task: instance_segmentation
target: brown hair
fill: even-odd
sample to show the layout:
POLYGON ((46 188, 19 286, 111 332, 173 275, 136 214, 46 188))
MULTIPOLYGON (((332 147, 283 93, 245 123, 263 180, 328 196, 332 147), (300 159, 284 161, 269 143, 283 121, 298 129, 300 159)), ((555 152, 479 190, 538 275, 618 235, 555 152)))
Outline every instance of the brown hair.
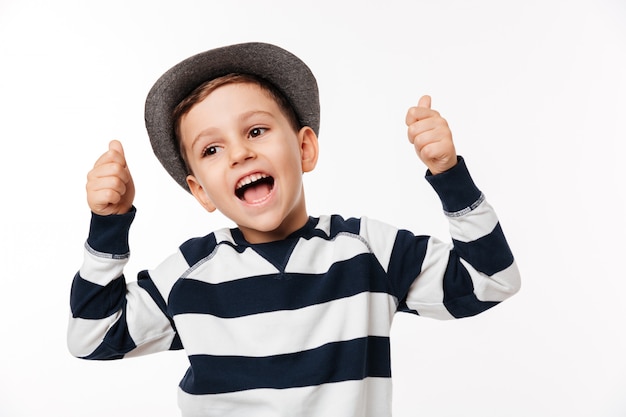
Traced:
POLYGON ((269 95, 270 98, 274 100, 283 114, 287 119, 292 128, 297 132, 302 128, 301 124, 292 106, 284 95, 272 84, 254 75, 233 73, 213 79, 205 82, 192 91, 189 95, 178 104, 173 111, 174 129, 179 148, 180 153, 189 174, 191 171, 183 145, 180 128, 182 118, 197 104, 218 88, 227 84, 242 83, 250 83, 258 86, 269 95))

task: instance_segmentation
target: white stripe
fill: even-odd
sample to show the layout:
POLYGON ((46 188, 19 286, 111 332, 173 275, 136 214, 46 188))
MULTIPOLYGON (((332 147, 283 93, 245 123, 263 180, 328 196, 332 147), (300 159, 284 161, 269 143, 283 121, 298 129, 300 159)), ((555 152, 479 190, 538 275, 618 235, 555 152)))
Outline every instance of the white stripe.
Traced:
POLYGON ((189 268, 189 266, 181 252, 180 251, 166 258, 156 269, 149 271, 149 275, 163 298, 166 302, 168 300, 170 292, 173 286, 178 280, 189 268))
POLYGON ((71 354, 77 357, 84 357, 90 355, 99 346, 102 341, 104 336, 108 330, 119 318, 121 313, 117 312, 106 318, 97 320, 89 319, 75 318, 70 316, 68 327, 67 340, 68 347, 71 354))
POLYGON ((247 248, 241 254, 229 245, 223 244, 217 246, 214 251, 202 261, 198 263, 196 267, 188 272, 187 277, 209 283, 216 284, 249 277, 250 271, 254 271, 256 275, 274 274, 278 272, 276 268, 251 248, 247 248), (219 255, 219 262, 212 262, 209 260, 219 255))
POLYGON ((491 276, 482 273, 477 271, 465 260, 461 258, 461 262, 468 271, 472 280, 474 288, 474 292, 478 299, 482 301, 494 301, 498 302, 503 301, 517 292, 520 288, 521 283, 519 271, 515 262, 507 268, 491 276))
POLYGON ((386 273, 388 268, 389 263, 397 235, 398 229, 387 224, 367 218, 363 218, 361 221, 361 228, 360 233, 368 243, 371 249, 386 273))
POLYGON ((84 253, 84 260, 79 272, 81 278, 98 285, 105 286, 115 279, 122 275, 124 266, 128 263, 128 257, 120 259, 109 256, 98 256, 98 253, 85 246, 84 253))
POLYGON ((235 245, 235 241, 231 232, 231 229, 227 228, 223 228, 217 230, 213 232, 213 236, 214 236, 218 245, 222 243, 223 242, 227 242, 235 245))
POLYGON ((431 237, 428 242, 425 258, 422 265, 422 270, 420 274, 410 287, 406 302, 407 306, 412 309, 417 311, 419 315, 442 320, 453 319, 454 317, 448 312, 443 303, 444 294, 443 285, 443 277, 447 267, 450 252, 452 245, 446 244, 431 237))
POLYGON ((358 255, 370 252, 369 248, 360 236, 346 233, 340 233, 332 240, 316 237, 309 239, 300 239, 293 251, 285 270, 288 273, 297 273, 320 274, 328 272, 331 267, 338 262, 348 260, 358 255), (315 257, 310 255, 315 253, 315 257))
POLYGON ((328 236, 330 236, 330 234, 331 216, 327 215, 323 215, 319 217, 318 224, 316 225, 316 229, 321 230, 328 236))
POLYGON ((223 319, 206 314, 183 314, 175 316, 175 322, 188 355, 201 354, 224 355, 236 355, 257 357, 296 352, 318 347, 329 342, 350 340, 370 335, 388 337, 391 323, 396 307, 396 301, 391 295, 380 293, 362 293, 354 296, 291 311, 280 311, 259 314, 237 318, 223 319))
POLYGON ((478 207, 467 214, 459 217, 449 217, 450 233, 452 238, 462 242, 470 242, 487 235, 492 232, 498 223, 498 219, 495 212, 487 201, 483 201, 478 207))
POLYGON ((321 416, 360 417, 391 417, 392 386, 390 378, 369 378, 360 381, 348 381, 317 386, 285 389, 260 389, 217 395, 191 395, 184 392, 179 388, 178 401, 183 417, 315 417, 321 416))
POLYGON ((127 285, 127 303, 126 318, 129 334, 138 347, 126 356, 136 356, 168 350, 174 338, 174 332, 167 317, 163 314, 147 292, 140 287, 135 281, 127 285))

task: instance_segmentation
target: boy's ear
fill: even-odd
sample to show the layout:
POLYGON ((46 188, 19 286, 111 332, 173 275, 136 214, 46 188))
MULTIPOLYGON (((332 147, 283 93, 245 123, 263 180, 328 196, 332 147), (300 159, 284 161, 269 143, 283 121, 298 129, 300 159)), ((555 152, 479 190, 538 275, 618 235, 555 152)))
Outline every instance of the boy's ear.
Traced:
POLYGON ((202 186, 198 181, 193 175, 187 175, 186 181, 188 185, 191 192, 196 199, 208 212, 212 212, 216 210, 216 206, 212 202, 204 190, 202 186))
POLYGON ((309 126, 304 126, 298 133, 301 154, 302 168, 303 172, 310 172, 315 168, 319 154, 319 148, 317 135, 315 133, 309 126))

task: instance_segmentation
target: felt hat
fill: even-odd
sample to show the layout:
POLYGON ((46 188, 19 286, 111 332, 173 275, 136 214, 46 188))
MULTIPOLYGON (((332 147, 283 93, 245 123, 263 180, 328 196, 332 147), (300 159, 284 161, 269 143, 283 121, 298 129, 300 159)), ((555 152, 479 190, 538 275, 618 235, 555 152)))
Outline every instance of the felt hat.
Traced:
POLYGON ((320 114, 319 95, 316 79, 307 65, 293 54, 277 46, 265 43, 242 43, 209 50, 190 57, 175 65, 159 78, 149 92, 145 106, 145 123, 154 153, 167 171, 180 186, 189 191, 186 179, 188 174, 175 137, 174 121, 172 115, 174 108, 196 88, 206 81, 232 73, 249 74, 262 78, 272 84, 285 96, 292 106, 301 125, 310 127, 319 135, 320 114))

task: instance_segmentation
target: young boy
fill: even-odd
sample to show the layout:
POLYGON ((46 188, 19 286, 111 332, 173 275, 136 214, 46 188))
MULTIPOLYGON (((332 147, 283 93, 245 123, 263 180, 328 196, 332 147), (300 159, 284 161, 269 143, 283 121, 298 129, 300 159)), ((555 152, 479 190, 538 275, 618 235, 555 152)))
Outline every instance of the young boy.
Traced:
POLYGON ((83 266, 73 280, 68 344, 73 355, 87 359, 117 359, 184 347, 191 364, 179 387, 179 404, 183 416, 391 416, 390 326, 395 312, 402 311, 443 320, 477 315, 515 293, 519 287, 518 271, 495 214, 473 182, 462 158, 457 157, 447 123, 431 106, 427 95, 406 116, 410 141, 429 170, 426 177, 440 197, 451 227, 452 245, 368 219, 344 219, 338 215, 310 217, 307 213, 301 175, 314 169, 318 156, 319 102, 316 82, 307 65, 288 52, 270 44, 248 43, 211 50, 185 60, 166 72, 150 91, 146 104, 146 125, 156 155, 174 179, 190 192, 207 211, 219 210, 235 222, 236 228, 219 230, 204 237, 189 240, 154 270, 140 272, 136 282, 125 283, 123 268, 129 258, 128 234, 135 212, 133 205, 134 187, 121 144, 114 140, 88 175, 87 198, 93 213, 83 266))

